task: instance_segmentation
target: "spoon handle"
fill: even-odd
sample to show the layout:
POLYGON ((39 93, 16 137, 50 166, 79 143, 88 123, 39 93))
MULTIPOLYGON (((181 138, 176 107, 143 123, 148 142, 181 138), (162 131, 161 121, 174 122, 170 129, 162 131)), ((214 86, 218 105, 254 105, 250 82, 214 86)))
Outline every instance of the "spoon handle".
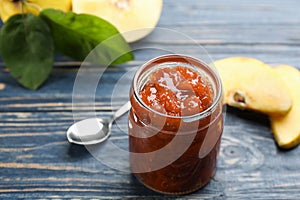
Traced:
POLYGON ((124 114, 128 111, 130 110, 131 106, 130 101, 128 101, 128 102, 118 109, 113 116, 113 120, 115 120, 124 114))

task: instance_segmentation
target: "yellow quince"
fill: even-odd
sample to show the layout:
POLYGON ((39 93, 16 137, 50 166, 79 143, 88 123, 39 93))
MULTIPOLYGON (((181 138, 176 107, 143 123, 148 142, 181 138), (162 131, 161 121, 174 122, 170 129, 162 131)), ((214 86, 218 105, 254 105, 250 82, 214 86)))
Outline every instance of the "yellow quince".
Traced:
POLYGON ((274 136, 278 144, 282 148, 286 148, 286 149, 294 147, 300 144, 300 72, 297 68, 287 65, 280 65, 275 68, 275 72, 279 75, 286 84, 288 88, 288 90, 291 95, 293 101, 293 105, 290 111, 286 115, 282 116, 270 116, 271 124, 272 129, 274 133, 274 136))
POLYGON ((224 89, 224 103, 228 104, 228 105, 242 109, 247 109, 270 115, 284 115, 292 108, 292 99, 290 94, 286 85, 276 73, 275 73, 273 68, 259 60, 252 58, 234 57, 232 58, 227 58, 215 61, 211 64, 216 67, 220 75, 224 89))
POLYGON ((0 16, 3 22, 7 21, 12 15, 23 13, 30 13, 37 14, 43 9, 50 8, 59 9, 63 11, 67 11, 71 10, 72 4, 72 0, 0 0, 0 16))
POLYGON ((89 14, 97 16, 106 20, 115 26, 125 38, 127 42, 133 42, 143 38, 152 32, 152 31, 158 22, 162 11, 163 4, 163 0, 73 0, 72 5, 73 12, 78 13, 82 13, 89 14))

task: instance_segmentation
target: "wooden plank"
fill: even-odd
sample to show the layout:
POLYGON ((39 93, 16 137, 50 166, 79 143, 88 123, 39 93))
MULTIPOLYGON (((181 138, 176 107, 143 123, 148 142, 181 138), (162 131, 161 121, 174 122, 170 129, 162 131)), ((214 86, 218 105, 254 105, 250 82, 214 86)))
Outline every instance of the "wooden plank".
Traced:
MULTIPOLYGON (((5 127, 13 129, 0 138, 0 157, 2 161, 0 165, 0 197, 20 197, 25 196, 33 198, 43 194, 52 195, 56 194, 61 197, 71 197, 78 198, 82 195, 87 194, 91 197, 106 197, 113 196, 140 197, 144 195, 154 197, 161 196, 142 187, 131 175, 109 168, 93 158, 83 147, 67 144, 64 130, 72 119, 71 114, 67 114, 63 117, 61 113, 37 113, 30 116, 24 121, 17 117, 12 127, 9 122, 5 127), (24 135, 20 132, 19 128, 25 128, 24 135), (30 134, 25 130, 34 131, 30 134), (49 127, 43 124, 49 122, 49 127), (20 135, 14 135, 16 131, 20 135), (22 125, 28 124, 27 128, 22 125)), ((298 156, 299 148, 286 152, 278 151, 269 129, 267 119, 263 116, 230 109, 227 115, 226 122, 217 174, 208 186, 190 197, 195 199, 200 197, 211 198, 225 197, 236 198, 251 194, 253 198, 258 197, 271 198, 282 199, 289 197, 293 197, 300 186, 298 181, 300 177, 298 170, 300 161, 298 156), (253 120, 256 116, 261 121, 253 120), (299 163, 291 166, 291 163, 299 163), (273 192, 264 193, 269 190, 273 192)), ((126 135, 122 137, 117 136, 124 134, 119 132, 115 126, 111 139, 115 142, 127 143, 126 135)), ((120 124, 126 127, 126 119, 120 124)))
MULTIPOLYGON (((299 56, 300 46, 280 45, 260 45, 233 44, 227 45, 223 44, 209 45, 203 45, 208 54, 201 55, 205 51, 193 45, 175 44, 158 44, 153 45, 157 49, 170 47, 175 52, 181 52, 184 50, 186 54, 197 57, 203 58, 207 62, 222 58, 235 56, 252 57, 259 59, 270 64, 274 64, 285 63, 296 67, 300 70, 300 54, 299 56)), ((71 98, 73 90, 73 86, 78 68, 62 68, 58 67, 54 69, 52 74, 48 81, 36 92, 30 92, 26 89, 20 87, 18 83, 10 76, 6 70, 2 68, 0 72, 0 82, 5 84, 5 89, 0 91, 0 98, 12 97, 16 98, 19 97, 25 97, 27 96, 41 98, 57 98, 58 101, 61 98, 71 98)), ((131 75, 132 77, 137 67, 144 63, 145 61, 157 56, 157 52, 153 53, 146 51, 145 53, 137 52, 136 55, 136 61, 132 64, 108 68, 103 75, 102 79, 97 90, 96 96, 109 97, 114 89, 115 84, 117 83, 119 78, 127 74, 131 75)), ((102 73, 103 69, 94 67, 87 72, 87 75, 92 77, 93 80, 97 74, 102 73)), ((128 89, 131 83, 130 78, 127 78, 122 84, 128 89)), ((121 96, 126 96, 124 89, 121 96)), ((86 86, 90 83, 87 81, 86 86)))

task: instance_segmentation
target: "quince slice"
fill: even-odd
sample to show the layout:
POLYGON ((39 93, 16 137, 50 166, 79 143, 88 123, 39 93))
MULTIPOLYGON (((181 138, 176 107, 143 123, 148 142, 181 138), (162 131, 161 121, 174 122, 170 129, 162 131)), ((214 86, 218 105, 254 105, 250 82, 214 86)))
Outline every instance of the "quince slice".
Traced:
POLYGON ((0 16, 3 22, 7 21, 12 15, 23 13, 30 13, 37 14, 43 9, 50 8, 59 9, 63 11, 67 11, 71 10, 72 2, 72 0, 0 0, 0 16))
POLYGON ((294 147, 300 143, 300 74, 299 70, 291 66, 285 65, 279 65, 274 70, 283 80, 286 84, 291 95, 293 101, 293 105, 290 111, 284 116, 270 116, 271 125, 274 135, 276 141, 278 145, 282 148, 290 148, 294 147))
POLYGON ((73 0, 72 8, 75 13, 82 13, 91 14, 99 17, 104 19, 114 25, 120 32, 123 35, 127 42, 133 42, 138 40, 144 37, 150 33, 156 25, 160 17, 162 9, 163 4, 163 0, 73 0))
POLYGON ((232 58, 227 58, 213 62, 212 65, 216 67, 222 80, 224 91, 224 103, 228 104, 228 105, 242 109, 247 109, 270 115, 279 115, 286 114, 290 109, 292 105, 292 99, 285 84, 270 66, 258 60, 251 58, 236 57, 232 58))

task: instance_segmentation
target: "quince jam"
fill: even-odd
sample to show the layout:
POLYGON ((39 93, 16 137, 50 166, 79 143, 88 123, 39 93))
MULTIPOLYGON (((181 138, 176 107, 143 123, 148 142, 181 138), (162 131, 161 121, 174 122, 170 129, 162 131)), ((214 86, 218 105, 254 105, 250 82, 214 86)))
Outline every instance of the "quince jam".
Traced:
POLYGON ((135 176, 147 187, 157 192, 173 194, 186 194, 197 190, 207 184, 215 172, 221 137, 223 129, 222 100, 222 88, 220 79, 214 71, 207 65, 201 61, 188 56, 178 55, 166 55, 151 60, 142 66, 135 75, 130 91, 130 101, 132 105, 129 116, 129 138, 130 160, 131 169, 135 176))
POLYGON ((211 105, 212 101, 212 93, 211 88, 207 80, 204 80, 202 76, 195 71, 186 67, 179 66, 172 68, 167 67, 160 69, 158 69, 151 74, 148 81, 140 93, 141 98, 143 102, 153 109, 161 113, 166 114, 170 116, 174 116, 191 115, 199 113, 207 109, 211 105))

